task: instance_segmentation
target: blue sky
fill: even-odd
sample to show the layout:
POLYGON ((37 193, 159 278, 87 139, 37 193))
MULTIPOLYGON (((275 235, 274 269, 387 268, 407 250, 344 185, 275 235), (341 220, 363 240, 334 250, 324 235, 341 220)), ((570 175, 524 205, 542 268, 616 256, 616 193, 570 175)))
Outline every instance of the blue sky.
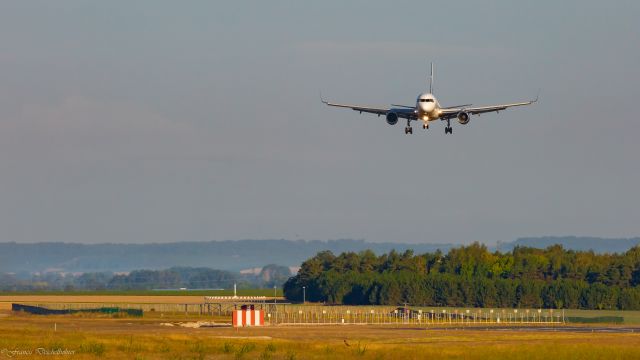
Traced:
POLYGON ((639 4, 631 1, 433 2, 322 1, 222 2, 200 1, 3 1, 0 10, 0 241, 151 242, 260 238, 317 239, 356 238, 370 241, 488 243, 538 235, 638 236, 640 125, 637 113, 640 53, 639 4), (412 104, 417 94, 426 90, 429 61, 436 63, 435 94, 443 105, 472 103, 482 105, 530 99, 541 89, 541 99, 537 105, 474 118, 465 127, 454 123, 454 136, 445 135, 443 123, 405 137, 402 124, 388 126, 382 118, 321 106, 317 92, 334 101, 383 106, 393 103, 412 104))

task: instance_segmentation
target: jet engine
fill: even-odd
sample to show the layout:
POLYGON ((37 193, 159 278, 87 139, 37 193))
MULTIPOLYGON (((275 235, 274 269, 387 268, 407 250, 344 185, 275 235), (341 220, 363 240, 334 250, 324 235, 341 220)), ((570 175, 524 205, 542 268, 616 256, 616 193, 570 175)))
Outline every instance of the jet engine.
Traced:
POLYGON ((463 125, 467 124, 470 120, 470 116, 469 113, 462 111, 457 114, 457 116, 458 122, 463 125))
POLYGON ((388 112, 386 115, 386 122, 390 125, 395 125, 398 121, 398 117, 397 113, 393 112, 388 112))

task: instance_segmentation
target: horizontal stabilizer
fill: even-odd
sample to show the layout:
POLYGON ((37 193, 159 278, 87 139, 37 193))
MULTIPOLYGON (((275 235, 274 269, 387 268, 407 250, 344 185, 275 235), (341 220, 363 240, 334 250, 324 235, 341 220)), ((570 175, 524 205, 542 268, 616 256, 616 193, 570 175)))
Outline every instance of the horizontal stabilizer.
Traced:
POLYGON ((397 107, 410 108, 414 109, 416 107, 414 106, 401 105, 397 104, 391 104, 391 106, 397 107))
POLYGON ((446 109, 461 108, 473 105, 471 104, 462 104, 464 105, 459 105, 446 107, 442 107, 442 109, 446 109))

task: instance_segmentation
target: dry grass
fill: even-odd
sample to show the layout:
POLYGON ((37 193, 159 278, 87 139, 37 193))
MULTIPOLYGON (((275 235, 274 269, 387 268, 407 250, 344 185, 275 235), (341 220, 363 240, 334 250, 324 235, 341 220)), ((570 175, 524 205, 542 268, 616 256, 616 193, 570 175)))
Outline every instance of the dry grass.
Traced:
POLYGON ((203 296, 150 296, 128 295, 124 296, 118 295, 108 295, 104 296, 100 295, 6 295, 0 297, 0 310, 4 310, 11 309, 11 303, 123 303, 136 304, 155 303, 178 304, 196 304, 203 303, 203 296))
POLYGON ((0 318, 0 349, 25 350, 40 348, 73 350, 74 356, 59 356, 54 358, 85 359, 322 359, 422 359, 429 358, 450 359, 454 358, 477 359, 493 358, 544 359, 623 359, 640 358, 640 334, 629 333, 621 334, 593 333, 466 330, 427 330, 415 328, 360 326, 282 327, 248 328, 208 328, 194 329, 160 326, 159 318, 123 319, 59 316, 12 315, 0 318))
POLYGON ((112 304, 202 304, 204 300, 202 296, 143 296, 133 295, 129 296, 109 295, 105 296, 89 295, 68 295, 11 295, 7 296, 0 296, 0 311, 5 310, 10 310, 12 303, 30 304, 53 303, 63 304, 64 303, 90 303, 103 304, 107 303, 112 304))

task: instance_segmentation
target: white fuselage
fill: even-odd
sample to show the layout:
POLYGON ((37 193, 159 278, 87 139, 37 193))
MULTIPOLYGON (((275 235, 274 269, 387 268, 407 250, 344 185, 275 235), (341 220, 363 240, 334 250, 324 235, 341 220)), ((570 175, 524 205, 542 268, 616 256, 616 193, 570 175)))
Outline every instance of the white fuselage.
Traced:
POLYGON ((423 93, 418 96, 416 102, 416 106, 417 118, 422 121, 426 124, 427 122, 439 119, 441 111, 440 110, 440 106, 436 98, 430 93, 423 93))

